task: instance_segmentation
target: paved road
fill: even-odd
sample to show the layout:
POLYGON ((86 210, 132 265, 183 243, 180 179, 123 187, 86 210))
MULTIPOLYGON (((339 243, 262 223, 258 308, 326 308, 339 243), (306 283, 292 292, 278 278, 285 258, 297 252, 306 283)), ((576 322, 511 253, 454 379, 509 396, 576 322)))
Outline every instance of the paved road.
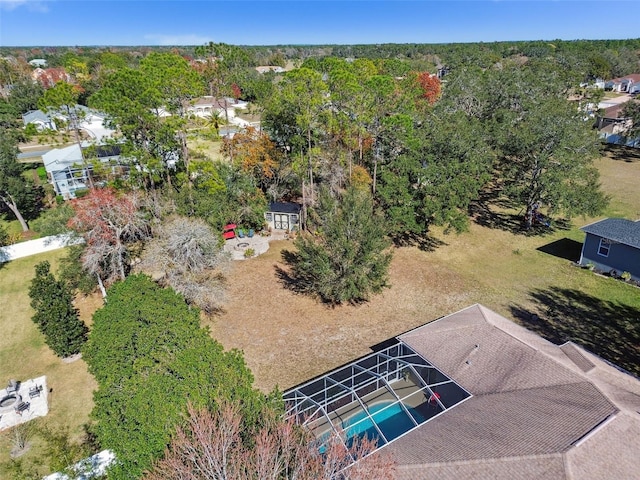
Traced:
POLYGON ((46 153, 51 150, 40 150, 38 151, 32 151, 18 154, 17 157, 20 161, 20 159, 25 159, 37 157, 40 157, 46 153))

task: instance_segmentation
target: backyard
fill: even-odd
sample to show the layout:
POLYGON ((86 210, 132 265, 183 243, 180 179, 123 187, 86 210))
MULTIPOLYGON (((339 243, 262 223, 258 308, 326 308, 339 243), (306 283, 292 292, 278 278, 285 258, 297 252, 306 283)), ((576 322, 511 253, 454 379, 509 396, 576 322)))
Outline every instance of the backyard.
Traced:
MULTIPOLYGON (((477 302, 521 323, 558 342, 570 339, 636 373, 640 374, 640 290, 616 280, 595 275, 571 264, 578 259, 584 235, 577 227, 595 220, 578 218, 570 229, 550 230, 539 236, 527 235, 489 226, 486 222, 472 223, 467 233, 446 235, 439 229, 433 229, 430 241, 421 248, 414 246, 396 248, 390 270, 390 287, 366 304, 331 308, 282 287, 276 268, 286 268, 281 253, 294 247, 289 240, 273 241, 268 252, 250 260, 235 262, 228 278, 228 301, 222 315, 203 319, 214 337, 227 348, 240 348, 255 376, 257 386, 266 392, 276 386, 285 389, 370 352, 370 347, 417 326, 477 302)), ((55 267, 65 252, 56 251, 0 265, 0 326, 4 333, 0 339, 0 359, 4 381, 47 375, 48 387, 53 388, 50 415, 38 421, 54 426, 69 426, 73 438, 79 438, 92 406, 92 392, 96 385, 83 360, 65 363, 53 355, 32 323, 27 290, 36 263, 46 259, 55 267)), ((640 176, 640 159, 635 152, 610 150, 598 163, 604 188, 613 198, 605 216, 623 216, 633 219, 640 218, 640 192, 633 181, 640 176)), ((78 299, 83 319, 89 323, 93 311, 102 304, 98 295, 78 299)), ((24 461, 38 464, 41 451, 36 440, 33 450, 24 455, 24 461)), ((9 460, 9 439, 5 438, 0 453, 0 464, 9 460)), ((495 212, 505 217, 509 212, 495 212)))
MULTIPOLYGON (((572 261, 578 260, 584 235, 578 228, 595 219, 576 218, 571 229, 550 231, 540 236, 526 235, 472 223, 468 233, 446 235, 439 229, 433 229, 432 250, 407 247, 396 249, 390 271, 390 288, 364 305, 330 308, 283 288, 278 279, 276 267, 285 268, 280 252, 294 247, 290 241, 273 242, 267 253, 249 261, 236 263, 229 279, 229 301, 224 314, 204 321, 211 326, 212 335, 226 347, 242 349, 259 387, 267 391, 275 386, 285 389, 371 351, 370 347, 412 328, 477 302, 521 323, 557 342, 572 339, 595 352, 640 374, 640 291, 636 288, 573 266, 572 261)), ((640 192, 634 181, 640 174, 640 160, 626 151, 620 153, 614 150, 597 163, 602 175, 603 188, 612 196, 611 204, 604 216, 623 216, 633 219, 640 218, 640 192)))

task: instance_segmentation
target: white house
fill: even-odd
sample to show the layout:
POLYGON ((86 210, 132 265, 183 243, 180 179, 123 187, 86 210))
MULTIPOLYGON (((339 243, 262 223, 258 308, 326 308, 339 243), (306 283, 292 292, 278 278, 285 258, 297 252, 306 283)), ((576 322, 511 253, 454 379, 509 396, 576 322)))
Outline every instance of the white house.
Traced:
POLYGON ((268 72, 281 73, 285 72, 284 68, 280 66, 269 65, 267 66, 259 66, 255 67, 255 69, 258 73, 263 74, 268 72))
POLYGON ((242 101, 238 101, 232 98, 218 98, 211 96, 204 96, 190 102, 185 109, 186 114, 201 118, 207 118, 213 116, 216 112, 223 118, 228 118, 230 123, 245 126, 244 123, 249 124, 236 116, 236 109, 247 109, 247 103, 242 101))
POLYGON ((37 68, 46 68, 47 66, 47 61, 44 59, 33 59, 28 62, 29 64, 30 65, 37 68))
POLYGON ((632 93, 640 91, 640 74, 631 74, 626 76, 609 80, 605 84, 605 90, 610 90, 615 92, 624 93, 632 93))
POLYGON ((57 130, 55 119, 49 114, 44 113, 40 110, 32 110, 22 115, 24 125, 34 124, 38 131, 49 130, 57 130))
MULTIPOLYGON (((106 114, 100 112, 86 107, 82 105, 76 105, 71 108, 73 114, 77 116, 79 128, 87 132, 89 136, 98 141, 103 141, 105 138, 112 137, 115 131, 106 126, 105 122, 106 118, 106 114)), ((56 125, 56 120, 62 120, 66 125, 70 123, 69 115, 66 111, 51 109, 45 113, 41 110, 34 110, 22 115, 24 125, 32 124, 36 125, 37 130, 41 131, 45 129, 58 130, 58 125, 56 125)), ((59 125, 62 122, 58 121, 59 125)))
POLYGON ((94 169, 92 163, 97 158, 101 163, 110 165, 110 173, 116 175, 124 173, 128 168, 120 163, 120 145, 104 145, 96 146, 94 151, 90 155, 86 149, 90 146, 86 142, 83 146, 84 160, 79 145, 75 144, 64 148, 54 149, 42 155, 43 162, 50 182, 53 186, 57 195, 61 195, 66 199, 75 198, 77 191, 87 189, 89 185, 89 179, 93 174, 94 169))

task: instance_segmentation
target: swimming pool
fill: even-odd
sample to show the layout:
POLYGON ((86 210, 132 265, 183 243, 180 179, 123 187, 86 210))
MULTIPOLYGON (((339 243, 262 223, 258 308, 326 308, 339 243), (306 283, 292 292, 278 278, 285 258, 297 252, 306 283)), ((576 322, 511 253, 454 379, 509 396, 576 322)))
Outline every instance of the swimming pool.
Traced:
MULTIPOLYGON (((343 425, 347 439, 356 437, 374 439, 378 439, 378 444, 381 445, 385 443, 376 429, 373 422, 375 422, 380 430, 389 442, 392 440, 414 428, 415 424, 398 402, 387 401, 374 404, 369 407, 370 419, 364 411, 358 413, 346 420, 343 425)), ((417 423, 421 424, 427 419, 414 408, 405 405, 405 407, 411 414, 417 423)))

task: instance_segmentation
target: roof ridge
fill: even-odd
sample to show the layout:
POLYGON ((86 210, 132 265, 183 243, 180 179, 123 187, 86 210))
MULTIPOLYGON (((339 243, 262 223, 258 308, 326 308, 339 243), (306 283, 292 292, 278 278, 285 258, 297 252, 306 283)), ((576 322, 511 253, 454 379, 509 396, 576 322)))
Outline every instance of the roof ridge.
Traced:
MULTIPOLYGON (((514 388, 484 393, 477 393, 473 394, 473 397, 487 397, 509 393, 521 393, 529 391, 537 391, 545 389, 551 389, 564 386, 578 385, 584 383, 597 387, 587 379, 584 379, 579 377, 574 381, 565 381, 548 385, 533 386, 522 388, 514 388)), ((611 403, 606 395, 598 388, 599 392, 611 403)), ((618 407, 612 404, 613 407, 617 408, 618 407)))
POLYGON ((429 462, 428 465, 422 464, 415 464, 399 465, 395 468, 407 467, 412 468, 418 467, 423 468, 426 466, 431 467, 436 467, 458 465, 477 465, 489 463, 497 460, 506 461, 517 461, 534 459, 555 458, 563 459, 565 453, 559 452, 555 452, 551 453, 524 455, 488 457, 479 459, 457 460, 442 462, 429 462))

